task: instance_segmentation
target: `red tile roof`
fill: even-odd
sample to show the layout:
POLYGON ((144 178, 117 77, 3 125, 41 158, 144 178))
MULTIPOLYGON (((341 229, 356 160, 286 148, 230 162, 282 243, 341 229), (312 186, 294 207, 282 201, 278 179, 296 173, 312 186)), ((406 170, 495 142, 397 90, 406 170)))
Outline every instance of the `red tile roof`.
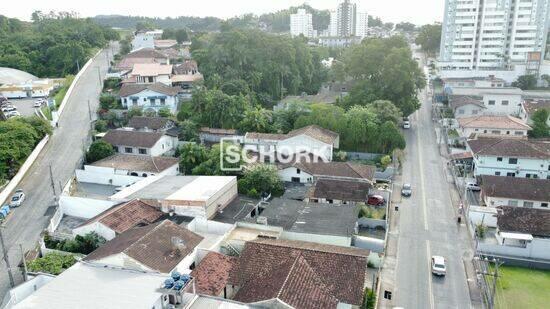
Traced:
POLYGON ((195 270, 191 274, 195 281, 197 293, 213 296, 219 296, 220 294, 226 286, 229 278, 229 275, 236 262, 237 258, 225 255, 215 252, 209 252, 201 261, 195 270))

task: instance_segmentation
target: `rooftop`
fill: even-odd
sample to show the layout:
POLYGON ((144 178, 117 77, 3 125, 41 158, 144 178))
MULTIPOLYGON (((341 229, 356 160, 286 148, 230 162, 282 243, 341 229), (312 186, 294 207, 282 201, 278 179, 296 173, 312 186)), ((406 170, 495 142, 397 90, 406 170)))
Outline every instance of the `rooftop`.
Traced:
POLYGON ((67 309, 80 308, 84 309, 107 308, 137 308, 150 309, 162 295, 156 291, 160 284, 166 277, 161 275, 114 268, 108 268, 91 265, 82 262, 78 262, 70 268, 17 304, 14 308, 37 308, 46 307, 61 309, 67 309))
POLYGON ((230 272, 238 258, 225 255, 215 252, 209 252, 200 262, 196 268, 192 271, 191 275, 195 280, 197 293, 213 296, 219 296, 226 286, 228 281, 230 272))
POLYGON ((156 58, 150 57, 137 58, 139 57, 124 57, 124 58, 120 60, 120 62, 115 65, 115 68, 119 70, 131 70, 134 66, 135 64, 140 63, 157 63, 160 61, 156 58))
POLYGON ((306 135, 313 138, 328 144, 333 144, 339 136, 338 134, 334 132, 320 127, 316 125, 311 125, 299 129, 293 130, 286 134, 273 134, 267 133, 247 132, 245 137, 251 139, 281 140, 287 139, 293 137, 300 135, 306 135))
POLYGON ((124 59, 129 58, 159 58, 166 59, 167 57, 163 53, 156 50, 152 48, 143 48, 135 51, 131 52, 124 57, 124 59))
POLYGON ((360 182, 347 180, 322 178, 317 180, 309 192, 309 197, 314 198, 322 198, 332 200, 364 202, 367 198, 369 190, 372 186, 369 182, 360 182))
POLYGON ((204 238, 168 220, 165 220, 161 222, 142 227, 135 227, 124 232, 97 249, 85 257, 83 261, 96 261, 114 255, 122 253, 150 269, 164 273, 168 273, 174 269, 185 257, 191 253, 194 249, 204 238))
POLYGON ((473 140, 469 140, 467 143, 470 148, 475 155, 496 156, 525 157, 530 158, 546 159, 550 158, 550 142, 502 138, 486 138, 480 137, 473 140))
POLYGON ((483 99, 481 96, 459 95, 451 95, 449 98, 449 103, 451 108, 454 110, 458 108, 463 106, 472 104, 482 108, 486 108, 485 107, 483 103, 483 99))
POLYGON ((159 173, 175 165, 179 164, 179 159, 172 157, 156 157, 132 155, 118 153, 87 165, 92 166, 114 168, 114 169, 141 172, 159 173))
POLYGON ((497 116, 483 115, 478 116, 466 117, 458 118, 457 120, 460 126, 466 128, 481 128, 500 129, 523 130, 528 130, 532 129, 520 119, 507 115, 497 116))
POLYGON ((157 117, 137 116, 133 116, 129 121, 127 126, 136 129, 143 129, 158 130, 166 128, 172 125, 174 121, 164 117, 157 117))
POLYGON ((242 302, 249 303, 267 300, 278 299, 293 307, 300 308, 335 308, 339 302, 355 305, 361 305, 367 267, 367 250, 297 241, 281 240, 260 238, 254 241, 247 242, 230 276, 230 283, 240 287, 234 299, 242 302))
POLYGON ((27 82, 30 80, 38 80, 38 77, 35 76, 29 73, 19 70, 11 68, 5 67, 0 67, 0 85, 3 84, 18 84, 27 82))
POLYGON ((535 179, 514 177, 492 176, 484 175, 482 178, 482 182, 481 186, 484 195, 491 197, 495 197, 508 198, 522 200, 539 201, 550 202, 550 180, 546 179, 535 179))
POLYGON ((497 223, 498 229, 502 232, 513 232, 531 234, 534 236, 550 237, 550 211, 543 209, 519 207, 507 206, 500 206, 497 216, 497 223))
POLYGON ((159 141, 164 134, 156 132, 148 132, 128 130, 120 129, 115 130, 109 130, 103 138, 103 140, 115 146, 119 145, 135 147, 151 148, 159 141))
POLYGON ((123 83, 120 89, 119 94, 121 97, 125 97, 137 94, 143 91, 148 90, 170 96, 174 96, 177 95, 181 88, 168 86, 162 83, 146 84, 123 83))
POLYGON ((131 75, 146 76, 171 75, 172 71, 172 65, 165 65, 157 63, 148 63, 144 64, 136 63, 138 64, 134 64, 131 75))
POLYGON ((298 162, 293 164, 294 166, 312 175, 316 176, 357 179, 373 181, 376 168, 373 166, 350 162, 318 162, 314 163, 298 162))
POLYGON ((528 115, 532 115, 535 112, 540 109, 545 109, 550 111, 550 99, 525 99, 523 102, 523 106, 525 109, 528 115))

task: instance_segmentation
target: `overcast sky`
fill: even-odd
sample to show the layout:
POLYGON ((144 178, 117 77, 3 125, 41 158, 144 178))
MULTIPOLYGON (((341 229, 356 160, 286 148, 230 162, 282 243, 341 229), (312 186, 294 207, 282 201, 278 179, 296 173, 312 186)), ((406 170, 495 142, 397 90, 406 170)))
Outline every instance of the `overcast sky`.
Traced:
MULTIPOLYGON (((31 13, 35 10, 50 11, 77 11, 83 18, 103 14, 114 14, 157 17, 176 16, 214 16, 222 18, 226 18, 251 12, 257 14, 272 12, 295 5, 299 5, 305 2, 318 9, 334 9, 341 0, 202 0, 166 0, 162 1, 118 0, 26 0, 22 2, 16 1, 2 0, 2 6, 0 14, 29 21, 31 13)), ((360 10, 365 11, 372 15, 381 17, 385 21, 397 22, 402 21, 407 21, 419 24, 431 23, 442 20, 444 0, 355 0, 360 10)))

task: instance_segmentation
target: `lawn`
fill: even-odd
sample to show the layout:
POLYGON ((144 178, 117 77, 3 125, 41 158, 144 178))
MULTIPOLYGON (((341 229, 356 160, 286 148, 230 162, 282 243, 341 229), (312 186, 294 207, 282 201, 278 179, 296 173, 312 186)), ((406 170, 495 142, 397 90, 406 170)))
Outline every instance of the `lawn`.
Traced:
POLYGON ((47 119, 51 121, 52 120, 52 116, 50 108, 47 106, 43 106, 41 109, 41 110, 46 117, 47 119))
POLYGON ((496 308, 502 309, 511 308, 549 308, 550 294, 550 270, 537 270, 519 267, 509 266, 503 266, 499 269, 501 276, 497 285, 496 308))
POLYGON ((386 207, 379 207, 368 205, 364 205, 366 204, 362 203, 359 205, 360 209, 360 213, 363 217, 382 220, 384 219, 386 212, 386 207))
POLYGON ((56 92, 54 96, 55 104, 56 108, 59 107, 63 100, 68 90, 74 79, 74 75, 68 75, 62 85, 56 92))

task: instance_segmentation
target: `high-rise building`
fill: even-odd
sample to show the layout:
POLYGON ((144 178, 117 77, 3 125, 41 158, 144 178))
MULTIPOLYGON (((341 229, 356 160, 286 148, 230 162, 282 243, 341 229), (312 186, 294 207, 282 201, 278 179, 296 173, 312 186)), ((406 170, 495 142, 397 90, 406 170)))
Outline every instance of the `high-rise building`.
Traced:
POLYGON ((330 17, 329 34, 331 37, 335 37, 338 36, 338 15, 336 10, 334 10, 330 12, 330 17))
POLYGON ((356 25, 356 4, 349 1, 351 0, 345 0, 339 4, 337 10, 337 36, 343 37, 347 37, 355 35, 356 25))
POLYGON ((292 37, 296 36, 303 35, 308 38, 312 38, 314 36, 312 18, 312 14, 307 13, 305 9, 298 9, 297 14, 291 14, 290 19, 290 32, 292 37))
POLYGON ((365 12, 357 12, 356 17, 356 21, 355 36, 357 36, 363 38, 367 36, 368 26, 368 14, 365 12))
POLYGON ((445 0, 445 10, 440 49, 440 67, 444 69, 469 70, 492 70, 506 68, 515 63, 525 63, 534 52, 544 55, 546 46, 547 34, 550 21, 550 0, 445 0))

